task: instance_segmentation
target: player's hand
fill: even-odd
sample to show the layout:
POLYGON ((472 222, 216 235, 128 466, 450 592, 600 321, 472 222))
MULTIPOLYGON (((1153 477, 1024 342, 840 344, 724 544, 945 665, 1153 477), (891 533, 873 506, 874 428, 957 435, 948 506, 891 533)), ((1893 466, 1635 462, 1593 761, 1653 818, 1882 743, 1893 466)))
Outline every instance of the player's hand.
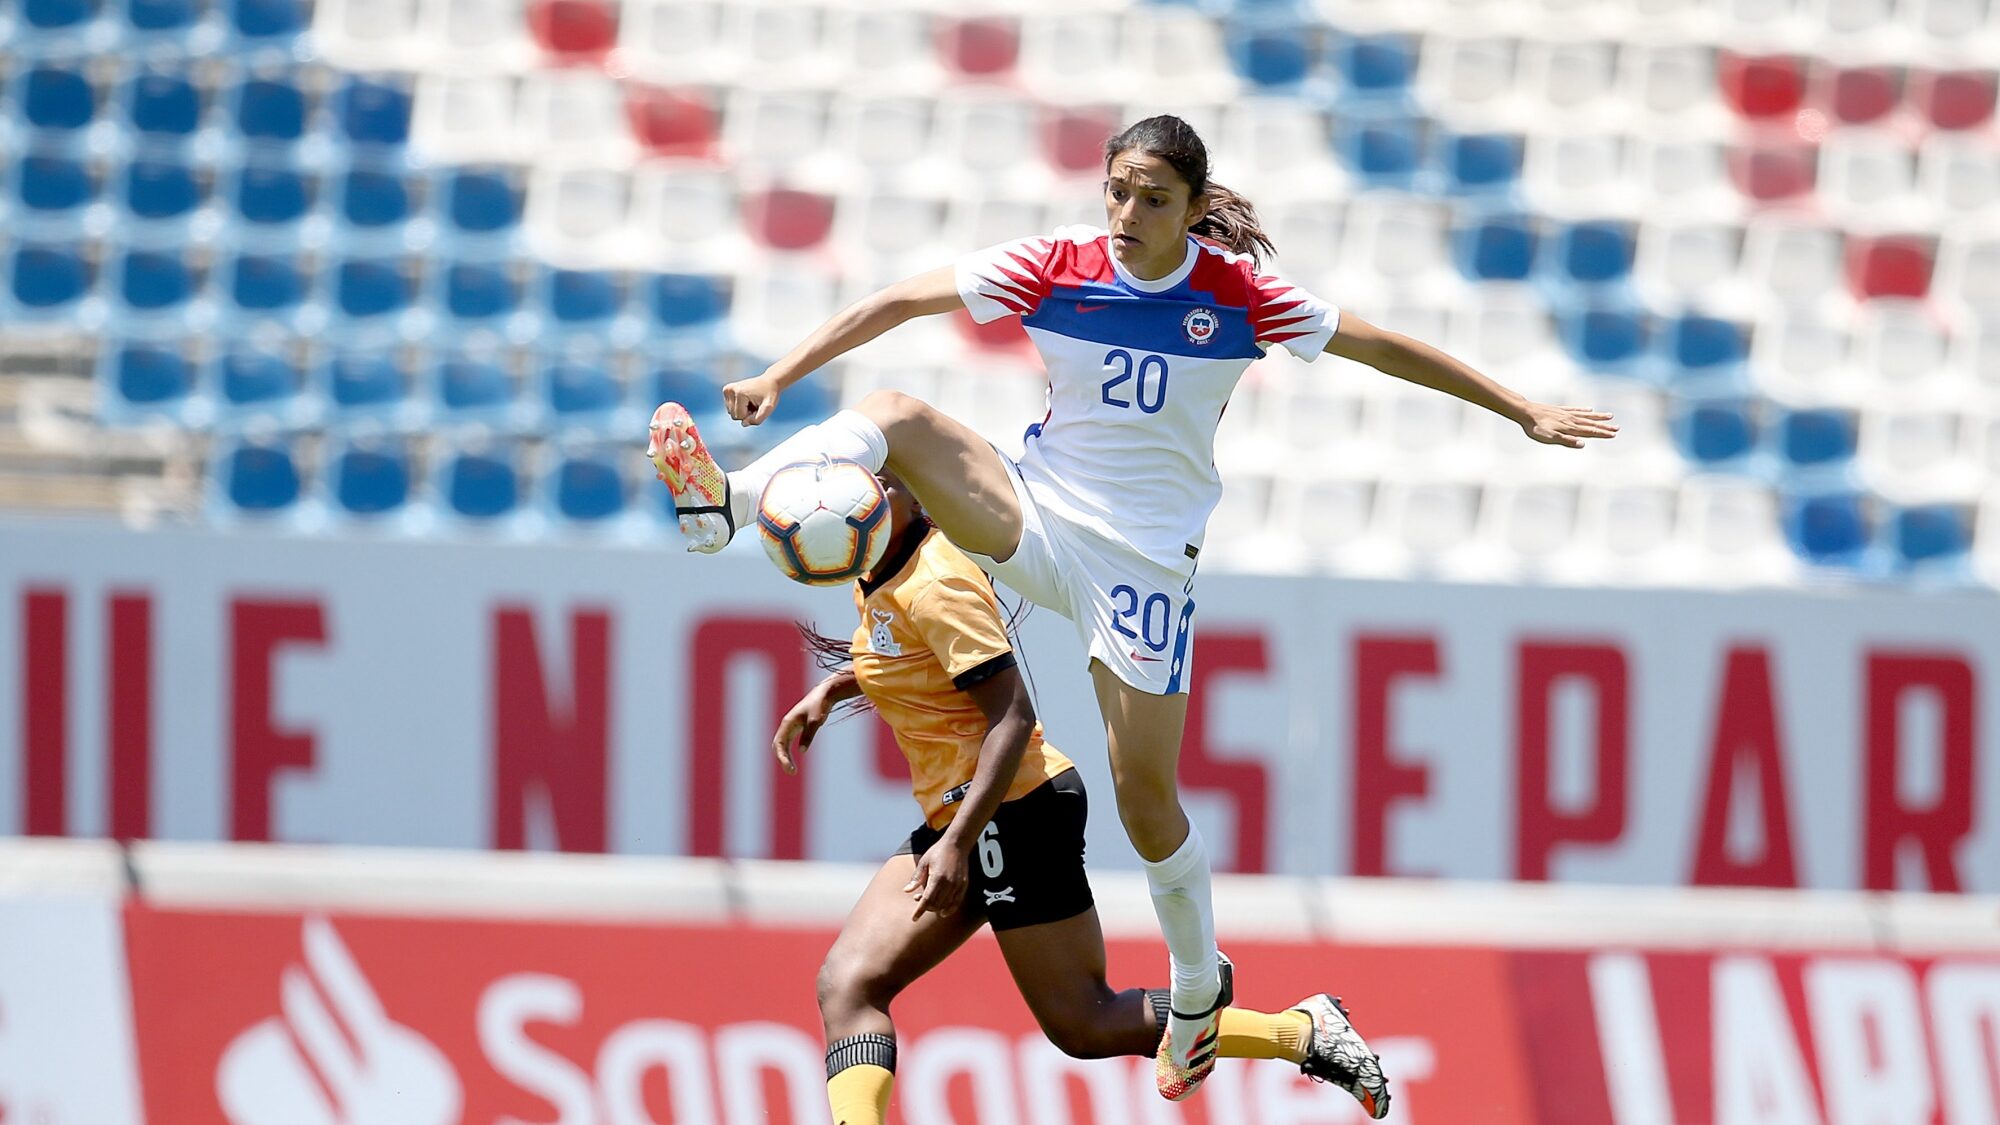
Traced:
POLYGON ((947 917, 962 904, 969 881, 969 850, 948 839, 941 839, 924 853, 904 890, 915 895, 916 906, 912 916, 913 922, 928 910, 947 917))
POLYGON ((729 383, 723 387, 724 406, 730 417, 746 425, 757 425, 766 420, 774 408, 781 394, 781 389, 775 377, 768 372, 754 377, 729 383))
POLYGON ((812 740, 827 720, 832 708, 823 691, 815 687, 794 705, 781 720, 772 742, 773 751, 781 767, 789 774, 797 774, 797 760, 809 747, 812 740))
POLYGON ((1618 433, 1618 427, 1612 423, 1610 414, 1577 407, 1529 403, 1522 427, 1529 437, 1540 443, 1581 448, 1585 439, 1607 439, 1618 433))

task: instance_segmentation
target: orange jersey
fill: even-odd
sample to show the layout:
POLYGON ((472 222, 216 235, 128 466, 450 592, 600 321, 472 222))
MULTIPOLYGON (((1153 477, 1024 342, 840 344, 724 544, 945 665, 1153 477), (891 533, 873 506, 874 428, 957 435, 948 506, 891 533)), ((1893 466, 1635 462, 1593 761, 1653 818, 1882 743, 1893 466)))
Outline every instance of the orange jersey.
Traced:
MULTIPOLYGON (((1015 664, 997 597, 986 575, 934 527, 912 546, 908 537, 892 544, 876 581, 855 584, 855 597, 861 620, 849 647, 859 687, 892 731, 911 768, 913 793, 934 829, 949 824, 972 776, 989 723, 965 689, 1015 664)), ((1038 721, 1005 800, 1018 799, 1074 764, 1045 741, 1038 721)))

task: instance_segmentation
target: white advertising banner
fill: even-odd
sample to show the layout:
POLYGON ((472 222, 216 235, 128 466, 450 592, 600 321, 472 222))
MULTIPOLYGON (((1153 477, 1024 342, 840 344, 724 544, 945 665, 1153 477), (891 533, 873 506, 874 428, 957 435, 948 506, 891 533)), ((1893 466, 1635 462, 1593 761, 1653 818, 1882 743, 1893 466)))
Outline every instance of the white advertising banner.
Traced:
MULTIPOLYGON (((773 720, 817 675, 797 641, 795 619, 842 636, 854 626, 850 595, 785 583, 750 545, 709 559, 661 547, 303 537, 0 522, 0 834, 95 835, 869 860, 889 852, 917 818, 896 753, 870 718, 829 728, 794 779, 777 772, 767 748, 773 720)), ((1203 574, 1196 589, 1194 691, 1180 768, 1190 807, 1225 870, 1663 883, 2000 891, 2000 599, 1877 591, 1733 593, 1462 586, 1203 574)), ((1049 737, 1079 762, 1097 798, 1092 863, 1133 866, 1113 809, 1101 733, 1074 628, 1042 610, 1024 624, 1023 649, 1049 737)))
POLYGON ((141 1118, 120 906, 116 896, 75 893, 13 893, 0 898, 0 1121, 25 1125, 137 1125, 141 1118))

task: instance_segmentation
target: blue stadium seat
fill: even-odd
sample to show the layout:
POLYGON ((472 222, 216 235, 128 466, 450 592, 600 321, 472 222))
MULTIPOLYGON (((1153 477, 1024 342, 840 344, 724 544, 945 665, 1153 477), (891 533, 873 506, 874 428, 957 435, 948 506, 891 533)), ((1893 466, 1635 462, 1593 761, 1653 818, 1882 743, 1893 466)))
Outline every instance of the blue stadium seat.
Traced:
POLYGON ((231 0, 228 6, 230 28, 238 38, 248 40, 280 40, 295 36, 305 29, 306 23, 306 7, 298 0, 231 0))
POLYGON ((1258 22, 1233 24, 1227 33, 1227 49, 1229 60, 1236 73, 1263 93, 1286 92, 1296 89, 1309 75, 1313 66, 1312 34, 1305 26, 1258 22))
POLYGON ((96 18, 98 5, 92 0, 22 0, 20 11, 28 30, 38 33, 46 33, 78 30, 96 18))
POLYGON ((838 409, 837 399, 824 381, 805 380, 788 388, 764 424, 753 430, 752 440, 767 448, 802 428, 825 420, 838 409), (804 389, 804 394, 794 393, 804 389))
POLYGON ((655 274, 646 279, 644 286, 645 303, 654 325, 669 331, 689 330, 719 324, 728 314, 729 298, 724 278, 693 274, 655 274))
POLYGON ((194 0, 122 0, 124 22, 131 32, 163 37, 170 34, 184 33, 195 27, 201 15, 194 0))
POLYGON ((446 313, 455 320, 477 322, 508 316, 520 307, 520 291, 507 260, 451 262, 439 271, 442 303, 446 313))
POLYGON ((402 174, 386 168, 351 165, 339 176, 333 185, 338 218, 351 229, 349 233, 363 235, 387 232, 400 233, 400 228, 410 216, 411 202, 409 186, 402 174))
MULTIPOLYGON (((640 386, 641 407, 648 413, 662 401, 676 401, 687 407, 699 425, 708 428, 712 419, 722 417, 721 394, 722 383, 708 373, 684 364, 668 363, 654 368, 640 386)), ((780 397, 780 406, 788 395, 780 397)), ((805 381, 794 386, 805 386, 805 381)))
POLYGON ((566 519, 587 522, 601 520, 618 514, 626 505, 626 481, 620 467, 622 460, 615 460, 610 453, 579 453, 566 456, 558 463, 551 480, 551 501, 556 512, 566 519))
POLYGON ((1956 504, 1924 504, 1899 508, 1888 518, 1886 530, 1887 544, 1897 564, 1904 568, 1919 567, 1932 568, 1962 558, 1971 546, 1971 527, 1967 512, 1956 504))
POLYGON ((1632 236, 1625 224, 1606 221, 1588 221, 1568 225, 1557 234, 1549 261, 1555 280, 1588 285, 1606 284, 1623 280, 1631 270, 1634 249, 1632 236))
POLYGON ((1844 465, 1853 457, 1856 449, 1858 428, 1854 412, 1839 408, 1804 408, 1783 411, 1771 426, 1776 455, 1787 466, 1797 470, 1818 470, 1844 465))
POLYGON ((255 314, 279 315, 296 311, 311 294, 310 281, 299 258, 289 253, 258 253, 245 251, 236 253, 218 268, 229 299, 239 309, 255 314))
POLYGON ((459 450, 447 457, 440 471, 439 490, 451 511, 469 519, 489 519, 505 515, 515 510, 520 503, 520 484, 514 458, 510 450, 459 450))
POLYGON ((1434 137, 1432 161, 1438 172, 1441 186, 1446 192, 1456 195, 1504 192, 1513 186, 1520 172, 1523 147, 1519 136, 1497 133, 1455 134, 1440 133, 1434 137))
POLYGON ((20 217, 37 222, 72 222, 81 219, 83 209, 97 198, 99 187, 97 176, 89 164, 80 159, 45 152, 30 154, 19 159, 14 168, 14 196, 27 213, 20 217))
POLYGON ((329 491, 338 507, 348 513, 365 516, 379 515, 401 508, 409 499, 411 471, 409 452, 401 443, 375 441, 349 443, 334 453, 328 462, 329 491))
POLYGON ((335 96, 334 115, 342 135, 353 143, 373 145, 402 145, 407 140, 411 108, 410 94, 405 87, 385 81, 351 75, 335 96))
POLYGON ((1586 370, 1606 374, 1628 374, 1643 357, 1649 328, 1645 315, 1637 309, 1611 304, 1582 304, 1560 310, 1556 317, 1561 337, 1570 356, 1586 370))
POLYGON ((116 290, 128 313, 158 313, 184 306, 195 297, 195 275, 184 253, 166 249, 151 250, 128 248, 118 259, 116 269, 116 290))
POLYGON ((69 131, 83 128, 92 122, 96 114, 96 94, 83 70, 55 63, 42 63, 27 71, 19 94, 22 116, 30 127, 47 131, 69 131))
POLYGON ((548 359, 542 366, 543 388, 552 423, 558 427, 584 427, 607 429, 616 425, 623 404, 621 386, 605 364, 587 359, 566 357, 548 359))
POLYGON ((414 277, 408 263, 398 258, 343 259, 334 265, 331 286, 335 308, 341 315, 355 319, 389 316, 409 308, 413 302, 415 289, 414 277))
POLYGON ((1522 280, 1530 276, 1536 245, 1536 235, 1532 220, 1526 215, 1500 213, 1455 228, 1452 233, 1453 258, 1460 273, 1470 280, 1522 280))
POLYGON ((218 361, 219 372, 218 387, 224 404, 241 412, 254 413, 284 405, 303 390, 300 372, 293 358, 281 351, 251 346, 231 346, 224 350, 218 361))
POLYGON ((1421 166, 1425 124, 1421 118, 1403 114, 1341 114, 1336 115, 1333 130, 1333 147, 1343 164, 1367 186, 1406 189, 1412 187, 1421 166))
POLYGON ((503 421, 515 404, 516 395, 514 381, 498 362, 492 359, 467 356, 446 356, 435 364, 434 373, 436 401, 460 421, 482 420, 492 422, 503 421))
POLYGON ((516 179, 503 169, 459 169, 446 174, 440 188, 443 217, 448 229, 463 235, 490 235, 510 232, 519 224, 521 216, 521 192, 516 179))
POLYGON ((194 168, 173 159, 147 157, 131 160, 124 168, 119 202, 131 217, 148 222, 178 220, 186 217, 203 203, 204 191, 194 168))
POLYGON ((306 97, 288 72, 275 72, 267 75, 247 75, 237 83, 231 94, 235 130, 247 141, 286 144, 299 140, 304 134, 306 125, 306 97))
POLYGON ((177 343, 127 341, 115 344, 107 342, 100 352, 99 366, 101 385, 111 393, 107 408, 146 411, 157 411, 186 403, 195 392, 197 369, 177 343))
POLYGON ((623 295, 617 275, 601 271, 551 269, 543 275, 541 299, 542 306, 556 326, 566 329, 580 329, 603 324, 617 315, 622 309, 623 295))
POLYGON ((193 135, 200 126, 202 102, 199 90, 186 74, 167 71, 142 71, 129 78, 123 86, 121 100, 126 118, 132 128, 149 139, 181 139, 193 135))
POLYGON ((245 221, 265 229, 290 226, 305 218, 314 203, 315 187, 305 172, 285 164, 261 158, 256 162, 239 165, 232 171, 230 192, 237 214, 245 221))
POLYGON ((1723 471, 1744 469, 1758 445, 1758 424, 1755 402, 1744 398, 1718 397, 1686 400, 1676 404, 1670 419, 1670 429, 1678 450, 1695 466, 1702 469, 1723 471))
POLYGON ((1661 326, 1658 343, 1662 358, 1674 368, 1677 379, 1701 378, 1732 373, 1742 365, 1747 353, 1747 342, 1745 330, 1735 322, 1712 316, 1691 313, 1667 319, 1661 326))
POLYGON ((235 508, 252 513, 274 512, 289 507, 300 498, 300 477, 293 453, 288 444, 277 442, 247 441, 227 449, 214 460, 211 470, 219 479, 221 492, 235 508))
POLYGON ((1865 497, 1855 491, 1838 491, 1794 493, 1784 496, 1782 504, 1782 525, 1787 539, 1795 554, 1815 564, 1858 568, 1863 563, 1871 535, 1870 516, 1865 497))
POLYGON ((1340 81, 1343 96, 1367 98, 1403 97, 1414 75, 1417 57, 1413 38, 1402 34, 1358 35, 1336 41, 1327 54, 1340 81))
POLYGON ((325 358, 324 378, 327 398, 336 412, 345 415, 372 414, 395 410, 408 402, 409 390, 404 373, 393 353, 380 350, 362 351, 340 350, 325 358))
POLYGON ((15 243, 8 248, 9 294, 19 313, 35 316, 60 315, 86 297, 94 282, 92 267, 75 244, 15 243))

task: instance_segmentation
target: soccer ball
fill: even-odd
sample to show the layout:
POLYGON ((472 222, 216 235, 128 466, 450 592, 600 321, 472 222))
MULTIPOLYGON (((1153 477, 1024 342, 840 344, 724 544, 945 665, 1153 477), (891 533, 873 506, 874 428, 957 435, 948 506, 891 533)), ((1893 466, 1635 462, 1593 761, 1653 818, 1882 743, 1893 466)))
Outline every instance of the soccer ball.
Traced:
POLYGON ((763 547, 774 564, 790 579, 812 586, 834 586, 853 580, 879 563, 885 554, 890 536, 889 503, 877 477, 859 462, 841 458, 823 457, 786 465, 770 478, 759 501, 758 524, 763 547))

